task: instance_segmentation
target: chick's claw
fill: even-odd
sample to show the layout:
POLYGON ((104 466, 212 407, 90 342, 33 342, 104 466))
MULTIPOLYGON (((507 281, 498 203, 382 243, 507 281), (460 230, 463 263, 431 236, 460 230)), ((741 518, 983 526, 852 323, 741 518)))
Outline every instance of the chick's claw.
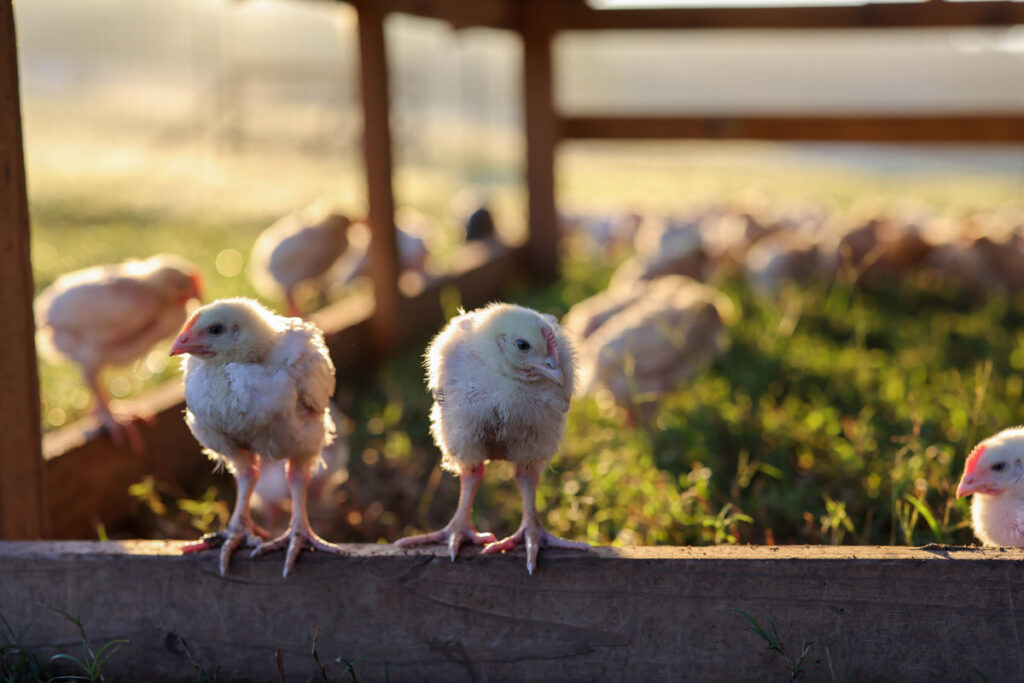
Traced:
POLYGON ((536 568, 540 547, 547 547, 580 550, 588 550, 592 547, 587 543, 560 538, 552 534, 542 527, 538 526, 521 527, 513 534, 500 541, 486 545, 481 553, 486 554, 495 554, 512 550, 522 544, 526 546, 528 574, 532 575, 536 568))
POLYGON ((345 551, 339 546, 331 543, 318 536, 310 527, 304 528, 291 529, 278 537, 260 544, 252 552, 250 557, 256 557, 271 552, 287 548, 286 557, 282 577, 286 579, 303 548, 307 548, 337 555, 343 555, 345 551))
POLYGON ((183 554, 188 554, 198 552, 209 549, 214 549, 223 545, 225 539, 220 533, 210 533, 205 535, 195 542, 186 544, 182 546, 181 550, 183 554))
POLYGON ((463 543, 467 542, 471 544, 485 546, 496 542, 496 537, 490 532, 478 532, 471 524, 467 525, 451 523, 440 530, 424 534, 402 538, 394 543, 399 547, 410 547, 438 543, 444 543, 448 546, 450 559, 454 562, 463 543))

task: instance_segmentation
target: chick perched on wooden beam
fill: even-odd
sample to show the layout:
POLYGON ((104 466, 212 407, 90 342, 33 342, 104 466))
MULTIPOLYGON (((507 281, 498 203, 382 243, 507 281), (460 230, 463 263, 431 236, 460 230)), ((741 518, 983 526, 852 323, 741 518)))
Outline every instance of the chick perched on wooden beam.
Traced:
POLYGON ((542 527, 536 508, 536 493, 540 472, 555 454, 562 437, 575 384, 575 351, 553 317, 516 305, 496 304, 454 317, 427 349, 428 383, 434 397, 430 429, 443 454, 442 467, 459 475, 461 488, 458 506, 449 524, 439 531, 401 539, 395 544, 404 547, 437 542, 447 543, 453 562, 463 541, 484 546, 484 554, 506 551, 525 543, 528 573, 534 573, 540 546, 587 550, 588 544, 557 538, 542 527), (523 501, 522 522, 515 533, 499 542, 492 533, 478 533, 471 517, 473 500, 484 476, 486 461, 507 460, 515 465, 515 476, 523 501))
POLYGON ((328 405, 335 386, 335 371, 320 330, 311 323, 276 315, 252 299, 223 299, 198 310, 187 323, 172 346, 170 355, 186 354, 185 373, 186 423, 209 457, 233 472, 238 488, 235 507, 225 530, 185 549, 189 551, 220 546, 220 573, 225 575, 232 552, 240 546, 256 546, 253 555, 288 547, 283 574, 286 578, 303 547, 339 554, 340 548, 321 539, 311 528, 306 511, 308 486, 313 468, 320 461, 323 450, 333 441, 336 430, 328 405), (268 534, 253 522, 250 512, 250 498, 259 475, 261 460, 287 461, 287 479, 292 499, 291 528, 278 538, 266 541, 268 534))

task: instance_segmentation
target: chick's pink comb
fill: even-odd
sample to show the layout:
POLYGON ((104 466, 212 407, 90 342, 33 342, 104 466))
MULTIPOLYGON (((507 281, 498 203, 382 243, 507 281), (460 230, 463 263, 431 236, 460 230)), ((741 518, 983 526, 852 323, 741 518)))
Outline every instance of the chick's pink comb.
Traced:
POLYGON ((542 333, 546 341, 547 349, 547 353, 549 357, 557 359, 558 357, 558 345, 554 334, 550 327, 544 326, 542 329, 542 333))
POLYGON ((179 337, 187 332, 193 327, 196 322, 198 317, 198 313, 194 313, 188 320, 185 324, 179 333, 179 337))
POLYGON ((988 447, 983 443, 976 446, 969 455, 965 464, 965 475, 970 475, 976 467, 982 455, 988 447))

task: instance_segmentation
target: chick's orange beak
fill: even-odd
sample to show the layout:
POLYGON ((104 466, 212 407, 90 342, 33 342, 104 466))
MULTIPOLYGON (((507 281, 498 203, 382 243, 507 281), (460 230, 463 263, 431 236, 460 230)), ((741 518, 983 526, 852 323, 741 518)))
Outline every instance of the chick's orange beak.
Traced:
POLYGON ((979 493, 991 495, 997 495, 1002 494, 1003 490, 990 484, 973 474, 968 474, 963 477, 958 486, 955 497, 960 498, 970 494, 979 493))
POLYGON ((536 373, 553 381, 561 386, 564 385, 564 376, 557 359, 549 356, 543 362, 531 364, 530 368, 536 373))
POLYGON ((186 331, 178 336, 171 348, 169 356, 185 354, 193 354, 203 356, 211 355, 208 347, 201 342, 198 338, 194 337, 191 331, 186 331))

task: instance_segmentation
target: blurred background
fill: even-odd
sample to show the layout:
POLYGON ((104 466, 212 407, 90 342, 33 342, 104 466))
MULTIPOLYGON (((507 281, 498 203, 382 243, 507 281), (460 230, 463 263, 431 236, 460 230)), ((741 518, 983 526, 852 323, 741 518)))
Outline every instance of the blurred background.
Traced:
MULTIPOLYGON (((614 403, 586 397, 575 404, 563 453, 541 483, 552 532, 598 543, 805 542, 901 543, 969 540, 965 503, 951 499, 967 448, 980 437, 1024 420, 1024 303, 1019 289, 934 276, 941 266, 871 282, 835 271, 759 294, 742 267, 717 275, 714 282, 740 312, 722 355, 667 394, 649 423, 624 428, 614 403)), ((258 294, 246 274, 252 244, 268 224, 318 199, 353 217, 366 214, 356 15, 346 4, 289 0, 167 0, 152 4, 126 0, 33 0, 15 5, 35 281, 39 291, 69 270, 164 252, 184 254, 205 272, 207 298, 258 294)), ((632 242, 603 243, 608 225, 626 216, 707 217, 714 206, 767 223, 814 215, 815 233, 850 231, 854 216, 898 216, 977 227, 985 215, 1000 235, 1024 229, 1024 146, 983 145, 793 144, 745 141, 573 142, 561 144, 556 161, 556 199, 564 221, 563 280, 546 288, 510 282, 509 298, 561 316, 575 304, 605 289, 618 265, 636 254, 632 242)), ((565 33, 554 44, 555 100, 560 113, 574 114, 917 113, 1021 112, 1024 108, 1024 25, 1010 28, 817 31, 670 31, 565 33)), ((508 31, 452 28, 444 22, 393 14, 385 21, 390 63, 396 206, 421 213, 430 270, 443 273, 463 235, 467 193, 489 206, 501 240, 517 244, 526 234, 521 39, 508 31)), ((442 475, 426 428, 429 403, 416 350, 387 364, 371 384, 341 390, 349 463, 319 512, 331 540, 386 540, 445 521, 458 491, 453 477, 442 475)), ((220 527, 233 486, 228 478, 212 478, 185 489, 151 479, 137 483, 138 516, 130 526, 100 533, 181 537, 220 527)), ((90 398, 76 366, 40 360, 44 431, 63 428, 89 412, 90 398)), ((159 346, 142 360, 104 375, 115 398, 127 400, 180 374, 159 346)), ((511 532, 518 517, 518 496, 501 466, 480 495, 480 527, 511 532)))

